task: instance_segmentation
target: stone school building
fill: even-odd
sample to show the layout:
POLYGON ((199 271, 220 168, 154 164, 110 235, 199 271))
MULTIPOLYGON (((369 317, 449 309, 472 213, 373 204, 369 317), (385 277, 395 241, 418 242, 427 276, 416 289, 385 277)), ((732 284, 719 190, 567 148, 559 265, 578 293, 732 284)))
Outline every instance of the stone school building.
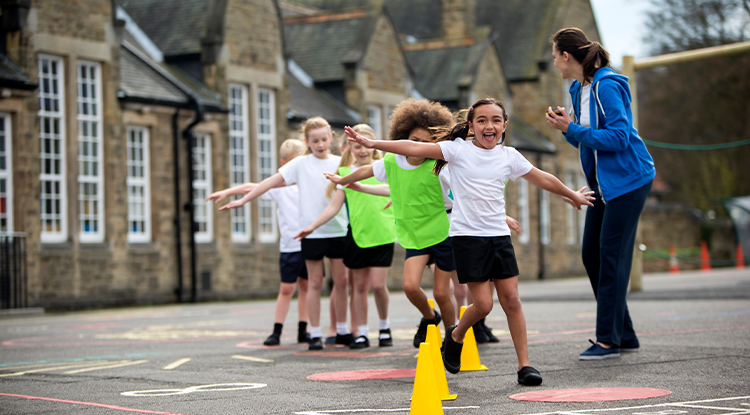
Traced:
MULTIPOLYGON (((2 2, 2 38, 0 42, 0 233, 24 234, 30 306, 62 309, 214 299, 219 300, 275 296, 278 286, 278 233, 273 202, 258 201, 231 212, 220 212, 204 198, 214 191, 272 175, 278 168, 278 147, 286 138, 299 137, 298 127, 305 118, 320 115, 329 120, 338 136, 343 126, 368 122, 380 137, 387 137, 389 116, 398 103, 411 96, 439 101, 454 110, 488 95, 505 101, 511 118, 506 144, 517 148, 535 165, 554 174, 574 189, 584 184, 576 151, 546 125, 543 114, 548 105, 566 104, 568 85, 553 66, 548 37, 561 27, 576 26, 599 38, 591 6, 584 0, 543 1, 363 0, 15 0, 2 2)), ((542 192, 522 179, 507 185, 507 212, 521 222, 523 234, 512 238, 524 280, 584 274, 579 249, 584 216, 555 196, 542 192)), ((388 284, 399 290, 404 250, 397 249, 388 284)))

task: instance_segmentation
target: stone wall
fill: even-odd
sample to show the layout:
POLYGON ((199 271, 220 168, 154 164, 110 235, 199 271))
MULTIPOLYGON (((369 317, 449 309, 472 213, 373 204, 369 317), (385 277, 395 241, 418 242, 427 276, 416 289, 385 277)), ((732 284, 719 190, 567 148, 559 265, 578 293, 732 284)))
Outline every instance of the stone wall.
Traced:
POLYGON ((363 61, 363 68, 367 74, 367 85, 368 89, 405 94, 406 64, 403 54, 400 49, 399 42, 395 30, 390 22, 384 15, 380 15, 377 20, 375 30, 367 48, 367 52, 363 61))
MULTIPOLYGON (((505 76, 499 59, 496 50, 492 47, 486 47, 478 68, 473 87, 474 95, 479 99, 490 97, 497 98, 506 105, 511 103, 511 98, 507 83, 504 82, 505 76)), ((471 101, 468 105, 472 105, 471 101)))
POLYGON ((276 7, 273 0, 229 0, 227 7, 224 32, 225 36, 225 43, 230 52, 230 62, 235 65, 275 72, 285 68, 277 68, 283 48, 282 46, 281 29, 276 7))
POLYGON ((85 40, 103 42, 106 37, 106 27, 112 20, 112 2, 99 0, 72 0, 64 1, 32 0, 32 13, 36 13, 37 32, 85 40))

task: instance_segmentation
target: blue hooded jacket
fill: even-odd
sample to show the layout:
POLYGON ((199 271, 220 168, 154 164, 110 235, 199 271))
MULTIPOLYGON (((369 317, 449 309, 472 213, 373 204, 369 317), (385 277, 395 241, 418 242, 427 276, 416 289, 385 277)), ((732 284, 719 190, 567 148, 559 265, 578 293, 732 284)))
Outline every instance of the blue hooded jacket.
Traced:
POLYGON ((580 126, 582 84, 577 81, 572 82, 570 90, 573 106, 573 123, 569 124, 567 132, 563 134, 568 142, 579 149, 580 160, 590 188, 605 201, 616 198, 639 188, 652 181, 655 175, 654 162, 633 124, 632 113, 630 106, 632 99, 627 77, 618 74, 608 67, 597 69, 593 79, 588 109, 582 109, 590 112, 591 128, 580 126))

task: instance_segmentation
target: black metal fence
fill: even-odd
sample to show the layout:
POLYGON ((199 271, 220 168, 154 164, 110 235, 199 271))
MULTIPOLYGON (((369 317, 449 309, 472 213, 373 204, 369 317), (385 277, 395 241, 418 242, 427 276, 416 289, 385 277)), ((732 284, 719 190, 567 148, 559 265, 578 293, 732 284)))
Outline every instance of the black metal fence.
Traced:
POLYGON ((27 278, 25 234, 21 233, 0 233, 0 309, 22 308, 27 306, 27 278))

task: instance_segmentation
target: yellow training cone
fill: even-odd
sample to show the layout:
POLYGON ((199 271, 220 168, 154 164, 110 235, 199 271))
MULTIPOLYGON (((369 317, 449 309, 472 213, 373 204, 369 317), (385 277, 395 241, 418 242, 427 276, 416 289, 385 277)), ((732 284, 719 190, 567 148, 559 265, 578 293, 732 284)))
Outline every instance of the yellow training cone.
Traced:
POLYGON ((410 415, 444 415, 444 414, 436 383, 434 365, 430 345, 427 343, 421 343, 420 345, 412 398, 411 400, 410 415))
MULTIPOLYGON (((442 344, 442 336, 439 325, 436 325, 437 329, 437 340, 438 348, 442 350, 443 345, 442 344)), ((435 303, 433 299, 428 299, 428 302, 431 308, 435 309, 435 303)))
MULTIPOLYGON (((469 327, 465 335, 463 345, 461 356, 461 365, 460 372, 473 371, 489 370, 486 366, 482 365, 478 354, 478 350, 473 330, 473 327, 469 327)), ((462 317, 467 307, 463 306, 461 308, 460 316, 462 317)))
POLYGON ((435 379, 439 397, 441 401, 452 400, 456 399, 457 395, 451 395, 448 388, 445 370, 440 349, 437 345, 436 339, 438 338, 438 330, 436 325, 429 325, 427 332, 427 342, 430 346, 434 368, 435 374, 435 379))

